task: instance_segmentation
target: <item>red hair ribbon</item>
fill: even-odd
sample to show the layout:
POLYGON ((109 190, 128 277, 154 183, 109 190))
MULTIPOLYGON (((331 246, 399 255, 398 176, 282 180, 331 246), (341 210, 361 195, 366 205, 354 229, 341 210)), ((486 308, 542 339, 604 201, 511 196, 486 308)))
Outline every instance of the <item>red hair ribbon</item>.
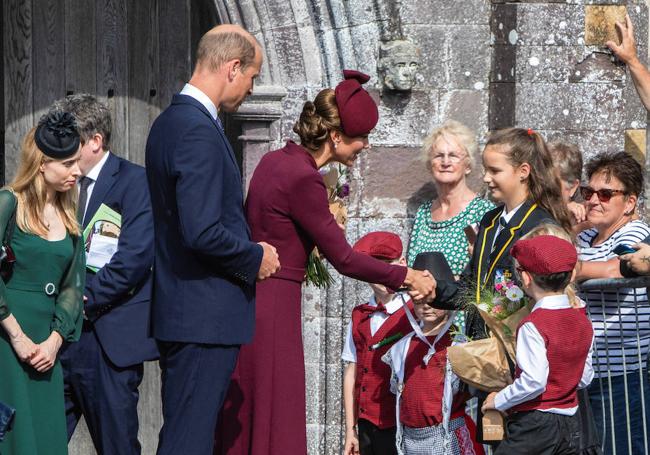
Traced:
POLYGON ((534 132, 535 131, 531 128, 528 128, 527 133, 529 136, 533 136, 534 132))

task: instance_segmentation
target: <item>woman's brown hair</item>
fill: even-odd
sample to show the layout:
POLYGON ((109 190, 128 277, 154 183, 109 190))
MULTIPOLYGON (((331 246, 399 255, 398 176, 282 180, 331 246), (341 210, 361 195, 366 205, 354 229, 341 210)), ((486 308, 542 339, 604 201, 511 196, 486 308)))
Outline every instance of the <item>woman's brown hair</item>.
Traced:
POLYGON ((334 130, 341 131, 341 123, 334 90, 329 88, 319 92, 313 102, 307 101, 304 105, 298 121, 294 124, 293 131, 300 137, 301 145, 310 150, 314 151, 319 149, 321 145, 328 140, 330 131, 334 130))
POLYGON ((515 166, 519 166, 527 162, 530 166, 530 172, 527 182, 529 193, 529 198, 547 211, 568 232, 571 228, 571 221, 565 204, 562 198, 560 178, 554 166, 553 160, 544 140, 538 132, 519 128, 509 128, 496 131, 490 135, 486 146, 495 145, 503 146, 501 151, 506 154, 510 163, 515 166))

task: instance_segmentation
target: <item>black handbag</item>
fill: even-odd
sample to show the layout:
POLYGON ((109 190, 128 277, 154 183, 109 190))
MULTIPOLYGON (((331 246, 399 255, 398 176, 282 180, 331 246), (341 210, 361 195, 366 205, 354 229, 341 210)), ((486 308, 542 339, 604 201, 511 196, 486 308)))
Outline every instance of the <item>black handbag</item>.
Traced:
POLYGON ((12 214, 7 224, 4 235, 1 248, 0 249, 0 276, 5 283, 10 279, 13 271, 13 266, 16 260, 15 255, 10 245, 10 242, 14 232, 16 221, 16 216, 17 200, 12 213, 12 214))
POLYGON ((4 440, 4 435, 11 429, 13 422, 15 414, 15 409, 1 402, 0 403, 0 441, 4 440))

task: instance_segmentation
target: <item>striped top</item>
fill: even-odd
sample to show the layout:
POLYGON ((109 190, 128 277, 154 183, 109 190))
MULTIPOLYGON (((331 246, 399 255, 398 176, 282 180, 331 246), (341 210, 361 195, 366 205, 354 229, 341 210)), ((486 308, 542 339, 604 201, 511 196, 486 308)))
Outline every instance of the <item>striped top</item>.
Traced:
MULTIPOLYGON (((585 292, 580 295, 587 303, 587 308, 593 325, 595 338, 595 349, 593 365, 597 377, 606 377, 608 369, 613 376, 617 376, 646 367, 650 341, 650 309, 646 288, 621 288, 606 290, 594 290, 585 292)), ((581 261, 605 261, 617 257, 613 250, 619 245, 632 245, 643 241, 650 233, 650 227, 642 221, 631 221, 614 233, 604 242, 597 246, 591 245, 599 232, 594 228, 583 231, 577 236, 576 243, 581 261)))

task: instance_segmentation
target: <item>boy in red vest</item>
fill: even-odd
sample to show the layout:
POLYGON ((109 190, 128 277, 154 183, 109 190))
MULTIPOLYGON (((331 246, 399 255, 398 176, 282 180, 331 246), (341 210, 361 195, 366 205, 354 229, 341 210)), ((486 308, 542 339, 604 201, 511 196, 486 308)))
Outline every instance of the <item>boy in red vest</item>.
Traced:
POLYGON ((517 330, 516 367, 515 380, 512 384, 499 392, 489 394, 483 406, 483 410, 496 409, 502 412, 508 411, 506 439, 499 446, 494 455, 539 454, 569 454, 578 453, 580 433, 576 412, 578 408, 577 389, 588 386, 593 376, 591 357, 593 346, 593 331, 591 323, 584 312, 571 306, 565 291, 573 276, 577 258, 576 250, 572 244, 555 236, 543 235, 516 242, 511 251, 524 291, 536 302, 529 316, 522 320, 517 330))
MULTIPOLYGON (((348 329, 341 359, 349 363, 345 367, 343 383, 346 421, 345 455, 396 455, 395 440, 395 397, 390 391, 390 379, 391 371, 388 365, 382 362, 381 358, 394 343, 411 331, 411 326, 404 310, 404 301, 412 308, 412 304, 406 295, 392 293, 380 284, 370 284, 374 294, 368 303, 354 307, 348 329)), ((405 260, 402 254, 402 242, 398 236, 389 232, 372 232, 359 239, 353 247, 354 251, 364 253, 387 262, 405 265, 405 260)))

